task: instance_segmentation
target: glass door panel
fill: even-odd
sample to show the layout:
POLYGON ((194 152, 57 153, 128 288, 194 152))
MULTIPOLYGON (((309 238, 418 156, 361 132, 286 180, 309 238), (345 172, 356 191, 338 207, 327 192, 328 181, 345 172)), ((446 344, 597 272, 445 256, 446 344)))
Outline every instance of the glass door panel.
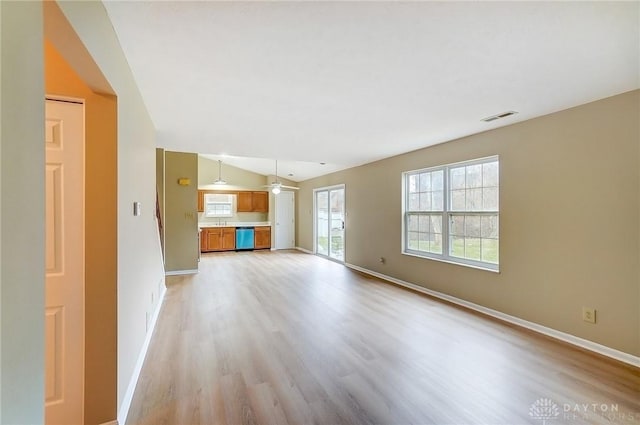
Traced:
POLYGON ((329 255, 329 214, 328 191, 318 191, 316 194, 316 253, 327 256, 329 255))
POLYGON ((344 244, 345 234, 345 188, 342 186, 335 188, 320 189, 315 191, 315 200, 316 206, 315 217, 316 253, 343 262, 345 257, 345 248, 344 244))
POLYGON ((344 227, 345 223, 344 210, 344 189, 329 190, 330 204, 330 231, 329 256, 340 261, 344 261, 344 227))

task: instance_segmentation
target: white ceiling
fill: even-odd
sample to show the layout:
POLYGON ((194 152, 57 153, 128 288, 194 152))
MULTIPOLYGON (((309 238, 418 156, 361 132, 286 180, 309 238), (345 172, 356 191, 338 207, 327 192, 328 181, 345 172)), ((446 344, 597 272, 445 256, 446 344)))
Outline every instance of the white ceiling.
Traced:
POLYGON ((172 150, 302 162, 293 179, 298 181, 557 111, 640 87, 640 2, 199 2, 173 1, 109 2, 104 2, 158 133, 158 146, 172 150), (517 115, 490 123, 481 122, 482 118, 509 110, 519 111, 517 115))

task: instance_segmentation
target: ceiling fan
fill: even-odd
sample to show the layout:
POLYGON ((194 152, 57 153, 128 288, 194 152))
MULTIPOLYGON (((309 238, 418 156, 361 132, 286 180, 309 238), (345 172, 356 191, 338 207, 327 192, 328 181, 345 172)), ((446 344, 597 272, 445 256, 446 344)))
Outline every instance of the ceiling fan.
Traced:
POLYGON ((272 182, 268 185, 263 186, 269 188, 270 188, 271 192, 276 195, 280 193, 282 188, 283 189, 299 190, 299 188, 297 187, 284 185, 279 181, 278 176, 278 162, 276 159, 275 164, 276 162, 275 173, 275 181, 272 182))

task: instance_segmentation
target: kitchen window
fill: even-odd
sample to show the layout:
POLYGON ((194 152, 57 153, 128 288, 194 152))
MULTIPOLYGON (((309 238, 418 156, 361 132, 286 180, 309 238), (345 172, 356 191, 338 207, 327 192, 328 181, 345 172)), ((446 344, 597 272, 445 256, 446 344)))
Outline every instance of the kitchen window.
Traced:
POLYGON ((403 253, 428 258, 497 271, 499 263, 499 162, 498 157, 490 157, 466 162, 451 164, 403 173, 403 253))
POLYGON ((233 217, 235 209, 235 196, 230 194, 205 194, 204 202, 205 204, 205 217, 233 217))

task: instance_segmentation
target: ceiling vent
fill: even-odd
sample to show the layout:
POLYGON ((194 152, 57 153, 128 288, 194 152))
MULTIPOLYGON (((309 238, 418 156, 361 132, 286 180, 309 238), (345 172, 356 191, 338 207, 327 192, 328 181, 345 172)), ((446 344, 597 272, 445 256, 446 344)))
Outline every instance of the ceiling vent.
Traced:
POLYGON ((504 118, 519 113, 515 111, 508 111, 499 114, 484 118, 480 121, 489 122, 504 118))

